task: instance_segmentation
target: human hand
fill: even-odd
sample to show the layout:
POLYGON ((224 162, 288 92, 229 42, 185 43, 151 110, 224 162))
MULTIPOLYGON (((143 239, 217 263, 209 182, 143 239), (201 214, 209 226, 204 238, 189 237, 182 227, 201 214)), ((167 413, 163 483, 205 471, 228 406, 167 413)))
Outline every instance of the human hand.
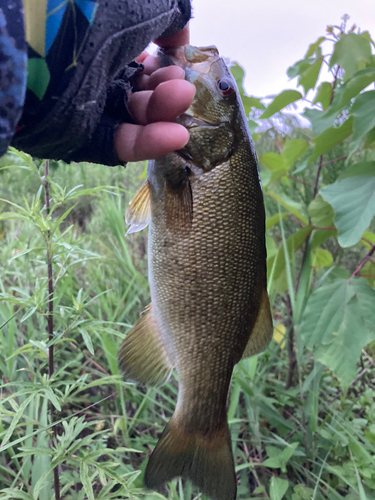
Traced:
MULTIPOLYGON (((141 90, 130 95, 128 102, 128 108, 136 124, 121 124, 116 133, 114 145, 117 156, 122 161, 137 161, 158 158, 183 147, 189 141, 189 133, 183 126, 173 122, 177 117, 187 110, 193 99, 195 92, 195 86, 184 80, 184 72, 182 68, 175 66, 160 68, 156 57, 150 56, 144 51, 136 60, 144 65, 144 69, 137 84, 141 90)), ((188 28, 186 26, 183 30, 168 38, 160 38, 155 41, 160 47, 167 48, 178 47, 189 42, 188 28)))

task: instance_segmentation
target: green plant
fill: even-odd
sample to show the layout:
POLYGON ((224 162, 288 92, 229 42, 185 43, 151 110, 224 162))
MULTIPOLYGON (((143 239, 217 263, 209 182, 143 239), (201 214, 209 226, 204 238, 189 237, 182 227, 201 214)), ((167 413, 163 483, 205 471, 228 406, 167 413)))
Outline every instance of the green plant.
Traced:
MULTIPOLYGON (((275 324, 274 340, 264 353, 238 363, 233 376, 228 412, 239 484, 238 499, 261 498, 276 500, 375 499, 374 296, 375 277, 373 200, 374 158, 373 90, 368 90, 375 67, 371 35, 347 30, 345 25, 329 28, 328 34, 310 46, 304 58, 289 69, 290 76, 298 79, 303 91, 289 90, 270 100, 246 96, 242 88, 243 70, 238 64, 232 68, 240 88, 258 150, 267 214, 268 284, 275 324), (304 128, 295 116, 284 113, 286 104, 311 101, 304 115, 312 125, 304 128), (332 81, 321 81, 319 70, 331 65, 332 81)), ((45 164, 13 150, 7 157, 0 159, 0 370, 2 382, 0 397, 0 499, 56 500, 53 471, 58 469, 60 497, 65 500, 141 498, 178 500, 196 498, 199 493, 181 480, 174 480, 159 493, 144 491, 142 477, 148 454, 173 411, 177 394, 176 376, 160 390, 139 387, 122 382, 115 360, 119 344, 149 301, 147 281, 147 250, 145 233, 125 237, 124 209, 144 176, 145 164, 111 169, 97 165, 68 165, 50 161, 49 174, 45 178, 45 164), (51 301, 53 305, 53 332, 47 330, 51 301), (52 347, 54 351, 54 373, 47 368, 52 347), (49 190, 50 211, 45 203, 45 187, 49 190), (52 275, 53 303, 48 285, 52 275)))

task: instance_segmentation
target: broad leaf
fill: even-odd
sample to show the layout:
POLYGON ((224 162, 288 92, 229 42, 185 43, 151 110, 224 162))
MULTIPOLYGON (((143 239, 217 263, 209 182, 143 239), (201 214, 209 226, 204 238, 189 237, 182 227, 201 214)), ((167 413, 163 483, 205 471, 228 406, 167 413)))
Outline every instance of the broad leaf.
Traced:
POLYGON ((300 329, 300 333, 308 348, 314 351, 315 358, 334 371, 345 387, 356 377, 356 365, 359 359, 362 348, 375 339, 375 292, 363 278, 351 278, 350 280, 340 279, 324 285, 314 291, 309 298, 304 313, 300 329))
POLYGON ((337 230, 315 230, 313 233, 311 244, 311 248, 312 250, 318 247, 328 239, 332 237, 337 237, 337 230))
POLYGON ((321 196, 317 196, 310 204, 308 208, 308 214, 310 217, 313 225, 319 227, 329 227, 333 226, 334 213, 332 208, 330 204, 325 201, 321 196))
POLYGON ((272 198, 277 202, 284 208, 290 212, 304 224, 308 224, 308 219, 301 213, 302 207, 300 203, 296 202, 284 194, 279 194, 269 189, 266 194, 272 198))
POLYGON ((338 177, 338 181, 346 178, 364 175, 375 175, 375 161, 363 161, 365 162, 359 162, 351 165, 338 177))
MULTIPOLYGON (((306 109, 302 115, 311 122, 313 131, 317 134, 321 133, 329 127, 333 126, 338 115, 344 108, 350 104, 351 100, 357 96, 362 90, 375 81, 375 68, 368 68, 358 72, 344 84, 335 90, 335 96, 331 106, 323 112, 315 109, 306 109)), ((324 109, 328 107, 330 101, 331 91, 331 86, 328 82, 324 82, 320 86, 316 97, 313 103, 321 102, 324 109), (325 101, 323 105, 323 100, 325 101)))
POLYGON ((329 266, 333 263, 333 258, 331 253, 327 250, 321 248, 317 248, 312 251, 312 259, 311 263, 312 267, 316 268, 320 268, 324 267, 329 266))
POLYGON ((264 110, 265 109, 265 105, 261 102, 262 98, 257 98, 253 96, 242 96, 242 101, 246 112, 247 109, 249 113, 251 108, 255 108, 257 109, 264 110))
POLYGON ((310 158, 308 163, 310 163, 316 159, 321 155, 333 148, 337 144, 342 141, 346 138, 351 135, 352 131, 353 122, 353 118, 351 117, 343 123, 340 127, 332 127, 327 129, 312 141, 316 144, 315 145, 312 156, 310 158))
POLYGON ((312 56, 316 51, 316 49, 327 39, 324 37, 319 37, 317 41, 314 43, 310 44, 306 54, 304 58, 308 58, 312 56))
POLYGON ((320 102, 321 103, 324 110, 329 106, 332 92, 332 87, 330 83, 328 82, 323 82, 319 87, 317 93, 313 102, 315 104, 320 102))
POLYGON ((289 167, 293 165, 297 159, 301 157, 306 153, 310 146, 306 140, 302 139, 296 139, 292 140, 286 140, 285 144, 284 144, 281 156, 282 156, 285 161, 285 164, 289 167))
POLYGON ((289 482, 287 480, 279 478, 279 477, 272 476, 270 482, 269 490, 270 492, 270 499, 273 500, 281 500, 284 496, 289 486, 289 482))
POLYGON ((290 215, 287 213, 281 213, 281 218, 279 213, 276 214, 267 218, 266 221, 266 231, 270 229, 272 227, 280 222, 280 218, 282 220, 290 215))
POLYGON ((362 139, 371 129, 375 127, 375 89, 361 94, 357 97, 352 106, 349 112, 354 116, 353 133, 353 137, 350 150, 350 154, 354 153, 358 148, 362 139))
POLYGON ((298 81, 298 85, 304 86, 305 95, 310 89, 314 88, 318 79, 320 71, 323 61, 323 57, 319 57, 307 68, 305 70, 300 76, 298 81))
POLYGON ((375 288, 375 263, 369 261, 365 263, 365 264, 360 271, 359 275, 365 279, 369 283, 372 288, 375 288))
POLYGON ((348 34, 342 34, 339 41, 335 45, 334 51, 330 61, 330 69, 336 64, 340 65, 345 71, 345 80, 348 80, 352 76, 360 69, 359 64, 363 61, 369 62, 371 59, 371 46, 369 40, 361 34, 350 33, 348 34))
POLYGON ((342 86, 335 90, 335 96, 332 105, 333 109, 337 112, 343 109, 344 106, 350 103, 350 101, 354 98, 363 90, 375 81, 375 68, 367 68, 356 73, 346 82, 342 86))
POLYGON ((284 157, 276 153, 270 152, 272 153, 266 153, 261 155, 259 158, 260 163, 270 170, 278 170, 282 169, 286 171, 287 171, 288 166, 286 162, 285 161, 284 157))
POLYGON ((236 62, 234 62, 232 66, 231 65, 230 70, 236 82, 238 88, 241 94, 244 92, 243 87, 243 81, 245 76, 245 72, 242 66, 240 65, 236 62))
POLYGON ((330 127, 333 127, 337 116, 337 112, 332 108, 328 108, 327 111, 320 111, 316 109, 306 109, 302 115, 308 120, 310 121, 312 130, 316 134, 320 134, 330 127))
POLYGON ((364 147, 367 148, 375 149, 375 126, 367 135, 364 147))
POLYGON ((370 224, 371 220, 375 213, 375 162, 371 162, 373 173, 349 177, 339 180, 332 184, 324 187, 319 191, 325 201, 326 201, 333 207, 335 214, 335 224, 339 233, 338 242, 343 247, 348 247, 356 244, 360 239, 364 231, 370 224))
POLYGON ((288 68, 287 73, 287 74, 289 78, 293 78, 301 74, 314 62, 315 58, 309 57, 311 58, 306 58, 302 60, 298 61, 292 66, 288 68))
POLYGON ((302 98, 301 93, 295 90, 285 90, 275 97, 273 101, 269 105, 262 115, 261 114, 260 119, 264 119, 269 118, 277 112, 284 108, 290 104, 302 98))

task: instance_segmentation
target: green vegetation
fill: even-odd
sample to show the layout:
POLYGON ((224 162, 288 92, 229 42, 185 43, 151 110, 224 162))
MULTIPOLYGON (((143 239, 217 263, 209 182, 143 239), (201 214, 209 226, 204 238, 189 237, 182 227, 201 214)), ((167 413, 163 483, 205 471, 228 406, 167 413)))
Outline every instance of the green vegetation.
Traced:
MULTIPOLYGON (((301 91, 286 90, 270 101, 245 95, 242 87, 243 69, 237 64, 232 69, 242 94, 259 157, 267 214, 268 281, 275 326, 274 340, 264 353, 239 363, 234 372, 228 412, 239 480, 238 499, 263 498, 272 500, 375 499, 375 252, 375 91, 368 87, 375 81, 374 43, 369 33, 343 27, 329 27, 326 35, 310 45, 304 58, 288 69, 288 76, 298 79, 301 91), (303 126, 284 109, 292 103, 309 101, 304 116, 312 127, 303 126), (326 66, 330 81, 319 75, 326 66)), ((0 500, 55 500, 54 480, 60 481, 60 498, 66 500, 141 498, 187 500, 199 494, 181 480, 175 480, 159 493, 144 491, 141 478, 150 451, 176 404, 177 377, 161 389, 147 389, 122 382, 115 358, 120 343, 148 302, 146 232, 125 237, 125 208, 144 176, 145 164, 111 168, 91 164, 67 165, 50 162, 47 178, 45 164, 14 150, 0 161, 0 370, 2 385, 0 396, 0 500), (53 345, 54 369, 49 364, 53 345)))

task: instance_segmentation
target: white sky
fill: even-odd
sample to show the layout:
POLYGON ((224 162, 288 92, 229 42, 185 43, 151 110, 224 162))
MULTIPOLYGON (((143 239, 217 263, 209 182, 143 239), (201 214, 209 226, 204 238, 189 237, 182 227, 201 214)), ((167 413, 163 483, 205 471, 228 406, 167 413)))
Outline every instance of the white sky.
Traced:
POLYGON ((351 17, 346 25, 351 26, 355 23, 362 31, 368 30, 375 39, 375 0, 192 0, 194 18, 190 21, 191 45, 216 45, 221 55, 237 61, 246 69, 245 87, 248 94, 260 97, 278 93, 287 88, 296 88, 296 79, 290 82, 286 74, 287 68, 305 55, 309 44, 315 42, 319 36, 325 36, 327 24, 341 24, 341 18, 345 13, 351 17))

